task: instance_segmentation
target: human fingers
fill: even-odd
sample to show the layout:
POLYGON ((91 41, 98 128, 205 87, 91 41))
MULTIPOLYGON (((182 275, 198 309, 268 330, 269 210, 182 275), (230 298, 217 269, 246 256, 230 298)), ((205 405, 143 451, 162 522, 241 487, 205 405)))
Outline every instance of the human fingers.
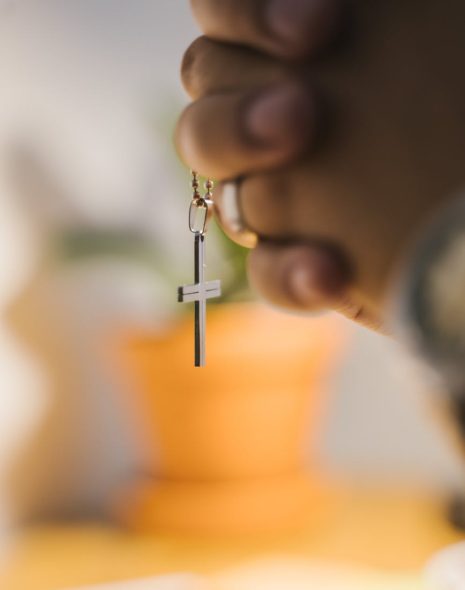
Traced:
POLYGON ((295 190, 296 170, 288 169, 280 172, 250 177, 238 182, 229 182, 219 186, 215 196, 215 207, 218 219, 223 229, 231 239, 243 246, 253 248, 257 245, 257 238, 262 236, 255 251, 250 254, 249 275, 251 282, 262 296, 278 306, 301 311, 314 311, 320 309, 332 309, 359 323, 381 332, 380 314, 362 298, 352 284, 355 270, 349 261, 342 226, 338 232, 333 216, 319 206, 319 200, 326 201, 325 194, 307 177, 306 187, 313 198, 304 190, 295 190))
POLYGON ((319 244, 291 243, 286 244, 273 242, 261 241, 249 256, 248 265, 249 278, 252 285, 259 294, 273 304, 293 310, 308 311, 314 311, 327 308, 335 301, 348 286, 349 282, 349 275, 347 269, 340 258, 328 248, 319 244))
POLYGON ((352 291, 350 272, 344 260, 337 251, 322 244, 297 242, 284 244, 269 242, 260 242, 256 248, 250 252, 248 263, 248 274, 251 285, 260 295, 273 304, 296 312, 312 312, 328 309, 332 309, 341 313, 350 319, 373 329, 381 330, 380 319, 364 308, 363 304, 357 301, 357 295, 352 291))
POLYGON ((216 42, 204 36, 196 39, 185 52, 181 68, 181 77, 183 85, 190 97, 195 100, 206 95, 245 89, 251 89, 276 83, 290 77, 298 66, 290 65, 246 47, 216 42))
POLYGON ((343 4, 342 0, 191 0, 193 12, 203 32, 211 38, 236 44, 249 46, 282 58, 297 58, 310 55, 327 42, 336 32, 340 23, 343 4))
MULTIPOLYGON (((283 241, 292 238, 311 239, 328 243, 337 241, 339 235, 344 237, 343 228, 336 208, 337 202, 318 181, 317 169, 312 170, 312 161, 305 161, 284 168, 261 172, 244 177, 237 180, 219 183, 215 192, 215 209, 219 223, 230 238, 242 245, 238 229, 245 228, 267 240, 283 241)), ((319 159, 316 153, 314 159, 319 159)))
POLYGON ((291 81, 252 91, 239 91, 206 96, 187 107, 177 125, 175 140, 181 158, 192 168, 198 170, 201 174, 221 180, 233 178, 268 168, 277 168, 296 158, 311 146, 316 136, 317 119, 316 98, 313 91, 307 85, 291 81))

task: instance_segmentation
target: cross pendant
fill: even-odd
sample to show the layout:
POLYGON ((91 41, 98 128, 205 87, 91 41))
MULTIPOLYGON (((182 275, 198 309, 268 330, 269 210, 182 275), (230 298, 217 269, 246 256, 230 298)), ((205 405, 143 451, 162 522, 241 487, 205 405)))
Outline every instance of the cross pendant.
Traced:
POLYGON ((205 234, 196 233, 195 238, 194 251, 195 269, 194 284, 180 287, 178 289, 178 302, 195 302, 195 346, 194 367, 204 367, 206 363, 205 352, 206 328, 206 304, 207 300, 221 295, 221 282, 218 280, 206 282, 204 277, 205 271, 205 234))

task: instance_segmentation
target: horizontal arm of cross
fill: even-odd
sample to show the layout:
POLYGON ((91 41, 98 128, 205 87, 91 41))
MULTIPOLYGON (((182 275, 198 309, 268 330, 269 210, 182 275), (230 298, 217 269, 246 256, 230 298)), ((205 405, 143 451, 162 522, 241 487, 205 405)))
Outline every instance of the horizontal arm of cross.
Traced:
POLYGON ((201 301, 221 296, 221 282, 217 280, 185 286, 178 288, 178 302, 188 302, 201 301))

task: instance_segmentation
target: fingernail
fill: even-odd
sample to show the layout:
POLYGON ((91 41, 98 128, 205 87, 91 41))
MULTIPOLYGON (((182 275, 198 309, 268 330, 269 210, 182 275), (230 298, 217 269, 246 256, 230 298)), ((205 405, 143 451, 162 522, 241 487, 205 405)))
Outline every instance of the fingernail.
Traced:
POLYGON ((287 85, 261 92, 252 102, 249 106, 246 118, 246 128, 248 133, 254 141, 267 147, 283 147, 283 141, 290 140, 294 143, 307 139, 314 119, 314 102, 310 94, 305 92, 297 86, 287 85))
POLYGON ((287 278, 290 296, 304 308, 315 307, 319 305, 327 306, 331 301, 340 299, 346 288, 349 280, 347 272, 342 263, 333 253, 320 247, 315 250, 305 250, 296 251, 288 263, 288 269, 287 278))
POLYGON ((328 34, 331 29, 335 27, 337 20, 339 2, 335 0, 270 0, 268 7, 268 26, 271 32, 279 39, 289 44, 292 53, 293 48, 298 54, 310 50, 320 43, 328 34))
POLYGON ((290 291, 295 301, 304 307, 313 306, 317 303, 323 301, 324 295, 318 287, 316 283, 316 277, 312 269, 305 266, 297 265, 289 272, 289 285, 290 291))

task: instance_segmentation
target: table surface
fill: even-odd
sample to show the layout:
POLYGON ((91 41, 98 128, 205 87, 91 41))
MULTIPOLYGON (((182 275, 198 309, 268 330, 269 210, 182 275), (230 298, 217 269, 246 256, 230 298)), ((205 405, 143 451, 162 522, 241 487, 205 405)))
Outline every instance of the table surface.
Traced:
POLYGON ((285 556, 314 563, 320 561, 386 571, 419 573, 430 556, 440 548, 464 538, 446 522, 444 501, 415 492, 365 489, 339 491, 331 501, 331 509, 320 515, 317 508, 305 520, 305 525, 300 532, 242 538, 214 538, 167 534, 137 535, 108 525, 96 523, 60 524, 46 524, 27 529, 17 537, 0 578, 0 587, 4 590, 58 590, 75 586, 144 577, 171 572, 195 572, 209 576, 245 563, 266 558, 272 559, 285 556))

